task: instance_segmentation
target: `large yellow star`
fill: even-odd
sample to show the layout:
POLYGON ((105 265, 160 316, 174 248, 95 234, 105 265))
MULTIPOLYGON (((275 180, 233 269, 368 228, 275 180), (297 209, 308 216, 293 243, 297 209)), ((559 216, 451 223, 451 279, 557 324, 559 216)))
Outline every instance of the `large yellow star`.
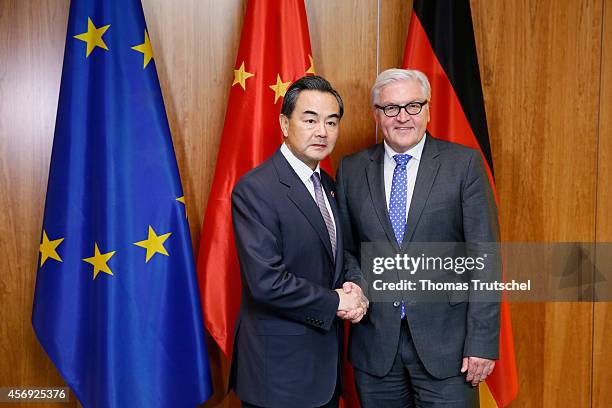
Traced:
POLYGON ((232 85, 233 86, 237 84, 241 84, 239 85, 244 89, 242 90, 246 90, 246 79, 247 79, 254 76, 254 74, 246 71, 245 67, 245 63, 244 60, 238 70, 234 69, 234 79, 232 85))
POLYGON ((50 241, 47 236, 46 231, 43 230, 43 234, 42 241, 40 245, 39 250, 41 254, 40 261, 40 267, 42 267, 47 259, 50 258, 54 259, 60 262, 63 262, 61 258, 58 254, 56 250, 59 245, 64 239, 64 238, 55 239, 50 241))
POLYGON ((153 57, 153 52, 148 34, 147 30, 145 30, 144 35, 144 43, 137 45, 132 47, 133 50, 143 53, 144 56, 143 69, 147 67, 148 64, 153 57))
POLYGON ((96 46, 108 50, 108 48, 105 43, 102 37, 110 25, 107 25, 97 29, 89 17, 88 18, 88 28, 87 32, 73 36, 78 39, 87 43, 86 59, 89 56, 96 46))
POLYGON ((103 272, 113 276, 112 270, 108 267, 107 263, 116 251, 112 251, 104 254, 101 254, 96 241, 95 243, 94 252, 94 257, 84 258, 83 261, 93 265, 94 269, 93 275, 93 279, 95 280, 99 272, 103 272))
POLYGON ((280 97, 284 97, 290 84, 291 84, 291 81, 287 82, 282 82, 281 78, 279 74, 277 74, 277 80, 276 84, 268 86, 275 92, 275 99, 274 103, 276 103, 279 98, 280 97))
POLYGON ((147 249, 146 256, 146 263, 150 260, 153 255, 157 253, 160 253, 169 257, 168 253, 162 244, 167 240, 171 233, 168 233, 158 236, 151 226, 149 224, 148 233, 148 239, 134 243, 134 245, 147 249))
POLYGON ((315 70, 313 58, 310 54, 308 57, 309 57, 310 62, 310 66, 307 71, 306 69, 306 74, 311 74, 316 75, 315 70))

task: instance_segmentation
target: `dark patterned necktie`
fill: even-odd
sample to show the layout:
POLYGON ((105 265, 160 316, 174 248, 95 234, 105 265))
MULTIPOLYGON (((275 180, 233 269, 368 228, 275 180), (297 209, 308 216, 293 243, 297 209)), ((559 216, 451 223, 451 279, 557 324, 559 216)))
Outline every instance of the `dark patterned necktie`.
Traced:
POLYGON ((314 172, 311 178, 314 188, 316 202, 319 208, 327 229, 329 236, 331 244, 333 255, 335 259, 336 253, 336 235, 333 221, 325 204, 322 189, 319 172, 314 172))

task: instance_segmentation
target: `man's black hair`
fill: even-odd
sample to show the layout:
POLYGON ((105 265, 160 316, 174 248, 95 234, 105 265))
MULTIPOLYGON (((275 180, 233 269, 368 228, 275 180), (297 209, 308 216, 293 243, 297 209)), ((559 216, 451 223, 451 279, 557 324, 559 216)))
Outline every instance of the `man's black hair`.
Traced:
POLYGON ((305 90, 313 90, 332 94, 337 100, 339 107, 339 115, 341 119, 344 111, 343 101, 339 94, 331 85, 327 80, 320 76, 314 75, 308 75, 310 76, 305 76, 295 81, 288 89, 283 99, 283 105, 282 103, 281 113, 287 117, 290 118, 294 110, 299 94, 305 90))

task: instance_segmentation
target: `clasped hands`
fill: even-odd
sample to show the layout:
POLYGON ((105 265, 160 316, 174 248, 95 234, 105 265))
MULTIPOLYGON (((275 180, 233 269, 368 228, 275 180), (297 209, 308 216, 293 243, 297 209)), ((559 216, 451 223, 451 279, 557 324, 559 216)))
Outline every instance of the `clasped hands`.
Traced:
POLYGON ((351 323, 358 323, 366 313, 369 306, 369 301, 364 295, 361 288, 353 282, 344 282, 342 289, 336 289, 340 299, 338 310, 336 314, 340 318, 351 321, 351 323))

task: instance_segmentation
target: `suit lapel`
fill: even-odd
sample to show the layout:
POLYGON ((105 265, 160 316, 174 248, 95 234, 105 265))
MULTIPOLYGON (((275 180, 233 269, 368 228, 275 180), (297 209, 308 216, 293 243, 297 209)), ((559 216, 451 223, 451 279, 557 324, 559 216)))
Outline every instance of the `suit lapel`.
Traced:
POLYGON ((404 237, 402 244, 402 248, 406 247, 408 243, 412 241, 420 217, 428 198, 440 165, 438 158, 439 151, 435 140, 428 133, 419 166, 410 208, 408 214, 404 237))
POLYGON ((389 217, 386 201, 384 187, 384 147, 382 143, 377 145, 370 157, 371 161, 366 170, 367 179, 370 192, 370 198, 372 199, 374 208, 378 218, 388 239, 397 251, 399 248, 389 217))
POLYGON ((279 150, 273 155, 273 161, 278 173, 280 182, 289 187, 288 197, 302 213, 315 230, 321 241, 330 259, 333 259, 331 245, 328 232, 325 223, 318 207, 304 184, 300 179, 279 150))

